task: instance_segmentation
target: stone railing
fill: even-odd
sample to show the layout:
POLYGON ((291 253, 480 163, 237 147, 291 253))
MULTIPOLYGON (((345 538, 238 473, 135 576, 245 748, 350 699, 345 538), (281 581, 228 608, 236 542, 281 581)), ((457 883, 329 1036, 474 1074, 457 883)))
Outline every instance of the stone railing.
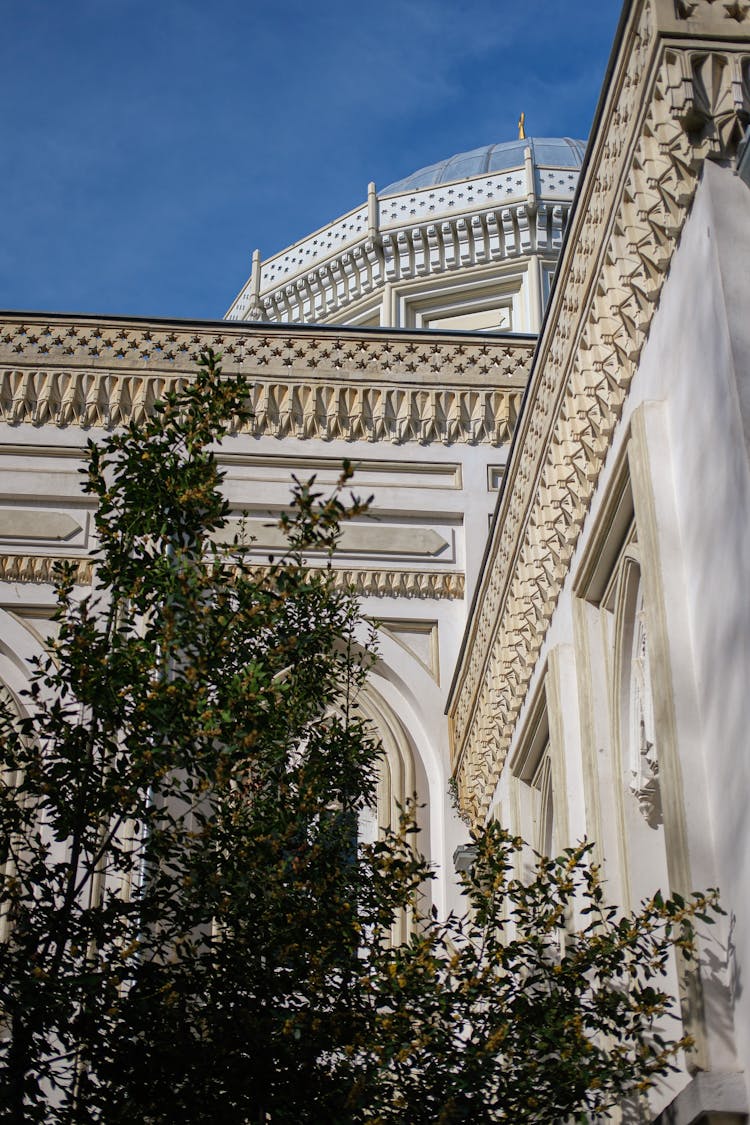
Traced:
POLYGON ((345 308, 379 289, 384 283, 496 262, 535 251, 559 252, 579 174, 576 168, 532 167, 530 157, 523 166, 448 184, 442 184, 380 198, 371 184, 368 202, 262 263, 256 254, 252 275, 228 310, 227 319, 306 323, 339 316, 345 308))

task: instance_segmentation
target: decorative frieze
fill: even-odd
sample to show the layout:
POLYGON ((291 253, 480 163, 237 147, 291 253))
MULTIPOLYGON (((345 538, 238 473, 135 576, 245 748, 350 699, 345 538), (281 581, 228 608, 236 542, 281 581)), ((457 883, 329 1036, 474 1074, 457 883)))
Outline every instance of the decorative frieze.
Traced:
POLYGON ((377 441, 431 443, 505 444, 513 433, 533 349, 532 341, 442 337, 438 334, 401 333, 397 338, 368 333, 293 330, 250 332, 228 325, 190 326, 143 322, 120 322, 31 316, 22 320, 0 320, 0 420, 16 425, 23 424, 111 428, 144 418, 167 389, 180 387, 192 375, 199 350, 208 345, 221 352, 224 370, 245 372, 252 381, 251 400, 253 416, 246 428, 255 436, 377 441))
POLYGON ((76 580, 77 584, 84 586, 90 585, 93 575, 93 564, 90 559, 77 557, 73 558, 62 558, 54 556, 47 556, 12 554, 0 554, 0 582, 31 584, 53 584, 55 580, 55 569, 61 563, 67 563, 77 567, 76 580))
POLYGON ((748 20, 750 13, 750 2, 746 0, 674 0, 675 14, 678 20, 693 20, 705 22, 706 19, 725 19, 740 24, 748 20))
POLYGON ((615 427, 653 317, 665 276, 694 192, 703 159, 730 157, 750 111, 747 54, 731 45, 697 49, 692 41, 683 50, 661 42, 653 26, 651 4, 637 3, 622 69, 616 71, 560 272, 559 281, 532 377, 529 395, 480 592, 470 641, 451 701, 454 762, 462 803, 477 818, 485 817, 508 750, 512 734, 615 427))
POLYGON ((391 571, 371 569, 335 569, 335 580, 338 585, 349 587, 360 596, 445 600, 463 599, 465 595, 465 577, 463 573, 455 571, 429 572, 413 570, 391 571))
MULTIPOLYGON (((357 595, 370 597, 451 600, 462 599, 465 595, 465 574, 457 571, 383 570, 371 568, 334 568, 335 585, 352 589, 357 595)), ((93 576, 93 563, 91 559, 77 557, 69 558, 15 554, 0 554, 0 582, 28 584, 53 584, 55 580, 55 569, 61 562, 77 566, 76 582, 82 586, 90 586, 93 576)))

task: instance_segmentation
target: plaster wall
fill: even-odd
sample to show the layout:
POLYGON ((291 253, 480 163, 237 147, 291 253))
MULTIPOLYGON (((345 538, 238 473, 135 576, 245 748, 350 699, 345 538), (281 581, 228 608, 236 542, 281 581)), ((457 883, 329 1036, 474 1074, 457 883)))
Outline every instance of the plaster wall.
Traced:
POLYGON ((699 887, 709 880, 721 887, 724 907, 730 914, 731 948, 729 968, 739 1059, 750 1064, 750 999, 741 976, 750 966, 750 823, 748 816, 750 725, 750 599, 747 592, 750 561, 750 474, 748 470, 747 417, 742 418, 750 368, 746 312, 750 298, 750 190, 727 170, 707 165, 642 362, 642 397, 665 402, 666 427, 655 418, 648 437, 657 510, 663 515, 662 580, 668 598, 676 712, 683 721, 678 732, 687 824, 690 873, 699 887), (673 495, 662 495, 669 473, 670 463, 673 495))

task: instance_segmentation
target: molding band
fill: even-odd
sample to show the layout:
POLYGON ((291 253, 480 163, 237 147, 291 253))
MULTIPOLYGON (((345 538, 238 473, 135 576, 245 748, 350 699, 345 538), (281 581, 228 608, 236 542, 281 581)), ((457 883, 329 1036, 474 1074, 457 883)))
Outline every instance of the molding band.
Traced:
POLYGON ((245 429, 252 435, 308 439, 428 444, 508 444, 516 423, 534 346, 530 339, 457 337, 438 333, 390 335, 317 330, 264 327, 263 331, 230 325, 173 327, 155 322, 121 322, 29 316, 22 319, 0 318, 0 420, 15 425, 23 424, 112 428, 143 419, 166 390, 183 385, 193 372, 198 352, 207 345, 221 352, 223 369, 229 374, 242 371, 250 378, 252 418, 245 429))
MULTIPOLYGON (((359 596, 446 600, 461 600, 465 595, 465 576, 462 572, 448 571, 385 570, 357 568, 334 568, 335 584, 340 587, 349 587, 359 596)), ((0 559, 0 582, 28 584, 53 584, 55 564, 62 562, 76 563, 78 567, 77 583, 83 586, 90 585, 93 577, 93 564, 90 559, 55 556, 41 556, 17 554, 1 554, 0 559)))

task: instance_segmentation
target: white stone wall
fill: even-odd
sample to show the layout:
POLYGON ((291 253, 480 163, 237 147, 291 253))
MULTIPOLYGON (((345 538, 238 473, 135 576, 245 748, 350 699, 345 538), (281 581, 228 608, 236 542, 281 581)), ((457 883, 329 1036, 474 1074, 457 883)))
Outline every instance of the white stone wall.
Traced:
MULTIPOLYGON (((612 899, 631 905, 658 888, 683 892, 718 885, 727 917, 705 934, 703 980, 705 1035, 699 1032, 694 1065, 731 1078, 750 1061, 750 1000, 745 979, 750 968, 750 690, 750 464, 749 459, 750 407, 750 190, 729 170, 707 164, 602 473, 543 646, 493 805, 519 829, 529 828, 529 781, 523 779, 523 764, 534 752, 532 736, 545 709, 553 771, 557 847, 586 835, 597 841, 612 899), (660 812, 649 826, 632 789, 618 706, 624 705, 618 679, 632 652, 618 640, 617 599, 614 577, 627 561, 628 550, 640 568, 659 768, 660 812), (635 522, 630 549, 621 545, 632 516, 635 522)), ((686 1073, 656 1099, 660 1110, 688 1080, 686 1073)))
POLYGON ((335 563, 341 581, 353 584, 362 595, 364 613, 379 624, 380 659, 372 680, 370 708, 392 745, 395 772, 405 763, 399 791, 391 791, 381 810, 415 791, 421 804, 422 847, 439 868, 432 899, 442 912, 456 902, 452 852, 463 836, 447 796, 450 764, 445 705, 531 355, 531 342, 456 334, 382 334, 160 323, 32 316, 0 318, 0 627, 0 681, 17 693, 27 680, 29 659, 43 651, 53 608, 52 567, 56 558, 78 560, 82 589, 89 582, 93 534, 92 504, 82 493, 80 469, 86 439, 101 440, 109 428, 143 415, 174 377, 187 378, 194 369, 194 353, 206 343, 223 350, 225 370, 243 369, 250 379, 254 416, 246 429, 226 439, 219 453, 233 514, 228 536, 243 527, 259 565, 284 545, 275 521, 289 502, 292 474, 303 480, 315 475, 322 492, 332 490, 346 458, 356 467, 352 490, 373 500, 370 514, 345 527, 335 563))

